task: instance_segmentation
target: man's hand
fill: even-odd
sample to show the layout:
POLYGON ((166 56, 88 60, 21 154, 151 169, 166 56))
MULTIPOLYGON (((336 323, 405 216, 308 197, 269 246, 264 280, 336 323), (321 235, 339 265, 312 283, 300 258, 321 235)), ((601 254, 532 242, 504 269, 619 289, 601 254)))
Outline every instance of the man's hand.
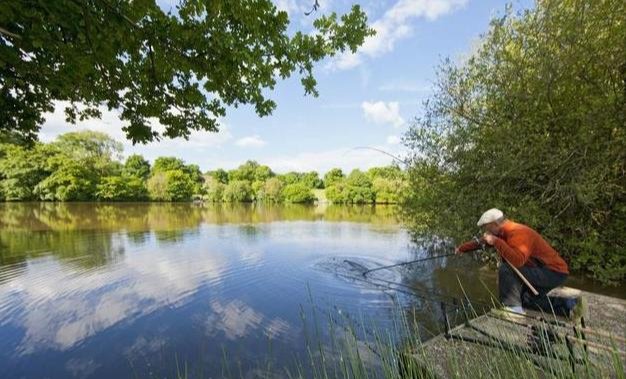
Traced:
POLYGON ((486 232, 483 235, 483 239, 488 245, 493 246, 493 245, 495 242, 496 238, 493 234, 486 232))
POLYGON ((455 247, 454 252, 454 253, 458 255, 463 253, 459 250, 459 247, 455 247))

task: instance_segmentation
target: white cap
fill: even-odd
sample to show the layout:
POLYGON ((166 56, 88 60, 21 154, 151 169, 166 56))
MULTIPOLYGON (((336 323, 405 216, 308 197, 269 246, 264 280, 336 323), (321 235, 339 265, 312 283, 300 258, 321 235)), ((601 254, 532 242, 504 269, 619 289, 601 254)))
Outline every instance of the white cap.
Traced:
POLYGON ((504 216, 503 212, 498 209, 494 208, 492 208, 483 213, 478 222, 477 223, 478 226, 480 226, 497 221, 504 218, 504 216))

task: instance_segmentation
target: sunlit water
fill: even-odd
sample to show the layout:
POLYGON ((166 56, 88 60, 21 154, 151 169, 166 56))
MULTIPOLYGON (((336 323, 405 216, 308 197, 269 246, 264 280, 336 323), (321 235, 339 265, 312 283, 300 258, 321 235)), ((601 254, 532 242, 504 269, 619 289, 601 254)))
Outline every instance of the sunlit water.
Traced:
POLYGON ((415 259, 427 253, 411 242, 390 207, 221 206, 184 204, 0 204, 0 378, 169 377, 187 371, 191 377, 219 377, 226 375, 252 377, 270 362, 277 377, 307 358, 306 346, 312 316, 319 315, 318 328, 322 339, 330 333, 325 315, 334 314, 343 319, 367 320, 381 329, 391 328, 400 307, 419 319, 424 337, 438 331, 441 315, 439 303, 424 294, 430 291, 461 297, 460 283, 472 299, 487 300, 489 291, 494 291, 495 277, 491 271, 479 269, 469 257, 430 261, 407 270, 385 270, 374 277, 415 287, 419 297, 362 281, 360 273, 344 263, 347 259, 370 267, 415 259))

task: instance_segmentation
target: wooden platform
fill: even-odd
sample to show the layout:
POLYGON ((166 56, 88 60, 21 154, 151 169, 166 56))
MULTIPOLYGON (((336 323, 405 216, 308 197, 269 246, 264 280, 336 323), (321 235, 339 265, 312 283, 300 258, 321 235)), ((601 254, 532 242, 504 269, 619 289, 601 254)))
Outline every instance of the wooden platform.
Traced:
POLYGON ((530 317, 510 319, 500 312, 493 312, 474 318, 469 318, 462 324, 426 342, 416 351, 412 351, 411 355, 417 365, 437 377, 522 377, 526 374, 550 377, 550 373, 558 376, 591 377, 616 377, 616 364, 626 369, 626 354, 619 354, 614 351, 626 352, 626 301, 591 293, 580 291, 587 301, 588 313, 584 319, 586 330, 568 320, 543 315, 536 312, 529 312, 530 317))

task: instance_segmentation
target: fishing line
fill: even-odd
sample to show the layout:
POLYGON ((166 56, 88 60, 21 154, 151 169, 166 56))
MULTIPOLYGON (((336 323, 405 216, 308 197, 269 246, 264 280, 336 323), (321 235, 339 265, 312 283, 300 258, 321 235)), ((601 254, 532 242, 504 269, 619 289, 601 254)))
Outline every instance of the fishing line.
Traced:
POLYGON ((357 146, 345 152, 344 155, 346 155, 347 154, 353 150, 370 150, 378 152, 388 156, 397 161, 407 166, 409 166, 410 162, 399 157, 384 150, 378 148, 366 146, 357 146))
POLYGON ((362 275, 365 277, 370 273, 375 271, 397 267, 425 261, 430 260, 448 257, 455 255, 457 255, 454 253, 449 253, 451 254, 446 254, 433 256, 415 260, 401 263, 384 266, 379 267, 370 269, 364 271, 362 275))
MULTIPOLYGON (((435 291, 417 288, 409 285, 380 278, 375 278, 367 277, 368 273, 379 269, 383 269, 432 259, 443 258, 447 256, 456 255, 454 254, 445 254, 436 256, 423 258, 415 261, 405 262, 399 264, 380 267, 372 269, 367 269, 359 276, 355 276, 344 274, 336 274, 342 277, 395 291, 426 300, 445 302, 448 305, 459 307, 455 302, 459 302, 459 298, 452 295, 443 294, 435 291), (392 286, 402 287, 396 288, 392 286)), ((362 265, 347 259, 343 261, 355 268, 366 268, 362 265)), ((489 304, 482 302, 476 301, 471 303, 481 306, 491 308, 493 304, 489 304)))

